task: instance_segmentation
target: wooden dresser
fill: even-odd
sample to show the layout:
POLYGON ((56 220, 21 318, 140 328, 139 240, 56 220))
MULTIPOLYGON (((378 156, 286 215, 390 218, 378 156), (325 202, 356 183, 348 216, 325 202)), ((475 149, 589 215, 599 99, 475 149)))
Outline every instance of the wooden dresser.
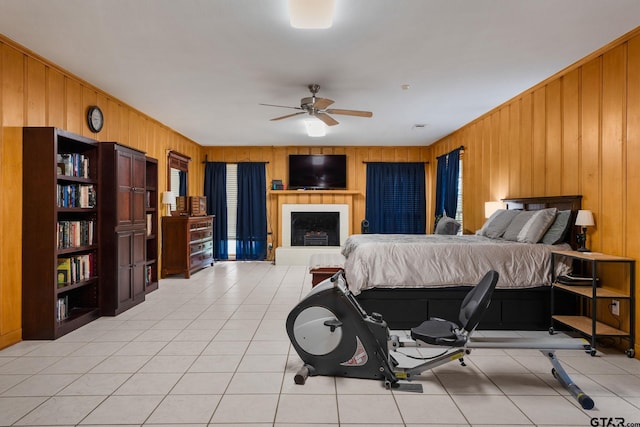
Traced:
POLYGON ((162 220, 162 262, 161 277, 163 278, 170 274, 184 274, 187 279, 194 271, 214 264, 213 253, 213 226, 214 216, 164 216, 162 220))

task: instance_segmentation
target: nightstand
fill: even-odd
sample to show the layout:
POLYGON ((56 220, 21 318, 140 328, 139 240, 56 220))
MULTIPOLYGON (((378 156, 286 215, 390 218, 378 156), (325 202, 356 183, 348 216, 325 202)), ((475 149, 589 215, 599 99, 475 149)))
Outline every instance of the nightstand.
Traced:
POLYGON ((610 337, 626 339, 629 343, 629 347, 625 352, 628 357, 633 358, 635 354, 634 346, 635 312, 635 259, 593 252, 561 251, 553 251, 551 258, 552 288, 551 293, 551 325, 549 332, 554 333, 554 322, 558 322, 575 330, 591 338, 591 356, 595 355, 596 341, 597 337, 610 337), (628 331, 623 329, 622 326, 614 327, 597 320, 598 300, 607 300, 611 312, 613 307, 613 301, 617 301, 618 307, 624 300, 629 313, 619 317, 621 326, 624 320, 628 315, 628 331), (582 266, 583 276, 588 278, 587 283, 577 285, 560 283, 556 275, 556 264, 562 257, 566 257, 572 262, 582 266), (554 292, 566 292, 574 295, 578 301, 579 313, 570 315, 560 314, 554 314, 554 292), (615 279, 599 278, 598 274, 602 271, 604 265, 615 264, 620 266, 621 271, 610 271, 612 267, 607 267, 608 274, 623 278, 626 282, 624 286, 614 287, 615 279))

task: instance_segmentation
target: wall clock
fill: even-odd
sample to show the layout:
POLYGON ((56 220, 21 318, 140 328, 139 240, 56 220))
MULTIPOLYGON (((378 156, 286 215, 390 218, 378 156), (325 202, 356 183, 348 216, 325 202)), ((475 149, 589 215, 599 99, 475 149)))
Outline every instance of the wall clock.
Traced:
POLYGON ((89 128, 92 132, 96 133, 100 132, 103 127, 104 123, 104 116, 101 110, 98 106, 91 106, 88 108, 87 119, 87 123, 89 128))

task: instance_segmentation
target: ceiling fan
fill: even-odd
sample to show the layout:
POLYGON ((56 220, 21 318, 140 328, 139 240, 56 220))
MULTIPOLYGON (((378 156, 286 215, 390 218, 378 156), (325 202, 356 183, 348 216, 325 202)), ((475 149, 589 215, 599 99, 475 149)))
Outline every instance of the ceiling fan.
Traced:
POLYGON ((270 119, 272 121, 281 120, 303 114, 307 114, 316 117, 328 126, 333 126, 340 123, 328 114, 349 115, 349 116, 368 117, 372 117, 372 112, 355 110, 339 109, 326 109, 335 102, 331 99, 315 97, 320 88, 319 84, 311 84, 307 86, 313 96, 302 98, 300 103, 300 107, 294 107, 270 104, 258 104, 260 105, 294 109, 302 111, 270 119))

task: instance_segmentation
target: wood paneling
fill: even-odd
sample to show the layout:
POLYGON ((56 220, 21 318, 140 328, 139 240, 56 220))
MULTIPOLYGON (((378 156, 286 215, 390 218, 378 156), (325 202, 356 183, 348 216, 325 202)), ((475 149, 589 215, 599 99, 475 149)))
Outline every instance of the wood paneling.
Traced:
MULTIPOLYGON (((348 158, 348 188, 361 194, 354 196, 352 230, 357 231, 364 212, 366 177, 364 161, 429 161, 426 171, 430 185, 427 190, 429 230, 432 226, 436 157, 464 144, 464 231, 473 232, 483 224, 483 202, 511 196, 532 196, 579 193, 583 195, 583 207, 594 212, 597 226, 589 232, 590 246, 595 250, 636 258, 640 257, 639 224, 633 220, 640 206, 637 196, 640 178, 640 28, 580 61, 428 147, 202 147, 149 117, 12 42, 0 37, 0 120, 4 127, 0 129, 0 184, 5 190, 0 197, 0 268, 0 347, 14 342, 19 336, 20 277, 20 246, 21 144, 7 144, 12 127, 39 124, 58 127, 104 141, 114 141, 144 150, 159 161, 159 171, 166 171, 166 151, 173 150, 190 156, 189 188, 192 195, 203 194, 204 156, 212 160, 231 162, 246 161, 268 161, 267 179, 286 179, 287 155, 293 153, 346 153, 348 158), (105 113, 105 129, 96 136, 89 132, 84 119, 86 107, 98 104, 105 113)), ((335 203, 342 196, 305 196, 308 202, 335 203)), ((269 217, 274 239, 278 234, 275 217, 271 211, 269 217)), ((159 190, 166 188, 166 174, 160 173, 159 190)))
POLYGON ((602 87, 602 136, 600 154, 602 161, 602 207, 597 225, 603 237, 601 241, 601 250, 608 253, 623 254, 623 234, 625 203, 623 196, 625 189, 623 180, 625 165, 623 158, 623 150, 626 137, 623 133, 625 121, 626 59, 626 44, 606 52, 603 56, 602 87))
POLYGON ((531 160, 533 157, 533 97, 531 93, 527 93, 522 96, 520 100, 520 123, 514 123, 513 125, 519 127, 519 138, 517 143, 521 154, 519 163, 517 164, 520 171, 521 180, 519 188, 515 187, 510 189, 514 194, 519 191, 522 193, 522 197, 529 197, 533 196, 533 164, 531 160))
POLYGON ((516 143, 520 138, 520 129, 518 124, 521 120, 521 101, 517 100, 516 102, 510 104, 509 109, 509 121, 507 130, 508 136, 506 143, 509 147, 509 155, 505 169, 507 170, 509 183, 508 194, 512 194, 517 191, 520 191, 521 185, 521 169, 509 167, 509 165, 519 165, 520 163, 522 145, 520 143, 516 143))
POLYGON ((46 70, 46 112, 46 123, 50 126, 61 128, 64 128, 65 103, 64 92, 64 83, 65 79, 63 73, 53 68, 48 67, 46 70))
MULTIPOLYGON (((484 219, 481 214, 484 202, 507 196, 512 197, 583 194, 582 207, 593 211, 596 223, 587 233, 591 250, 640 259, 640 226, 635 219, 640 208, 638 196, 640 189, 640 28, 575 65, 539 84, 434 144, 431 160, 464 139, 466 161, 477 162, 482 167, 464 167, 464 195, 481 195, 481 197, 466 196, 463 208, 465 231, 473 231, 480 227, 484 219)), ((617 322, 603 305, 603 322, 617 322)), ((640 330, 640 321, 636 318, 636 331, 640 330)))
POLYGON ((579 112, 580 100, 580 70, 578 69, 569 73, 563 77, 562 94, 561 93, 562 105, 562 120, 560 128, 562 132, 562 157, 560 169, 562 173, 561 187, 560 194, 580 194, 579 181, 579 166, 578 164, 580 148, 580 116, 579 112))
MULTIPOLYGON (((561 176, 562 156, 562 118, 561 114, 562 108, 562 100, 561 96, 562 84, 562 78, 548 84, 546 95, 546 122, 544 128, 546 129, 545 144, 545 176, 561 176)), ((562 182, 560 179, 552 180, 547 179, 545 182, 545 195, 554 196, 561 195, 561 190, 562 182)))
MULTIPOLYGON (((158 159, 160 171, 166 170, 166 151, 173 149, 189 155, 192 159, 192 171, 189 175, 189 189, 194 194, 203 194, 203 174, 197 166, 201 158, 199 145, 140 112, 12 42, 0 36, 0 147, 0 201, 0 349, 21 340, 21 297, 22 161, 21 127, 26 126, 53 126, 103 141, 115 141, 146 151, 148 155, 158 159), (85 114, 88 106, 98 104, 105 114, 105 125, 103 131, 96 135, 92 134, 86 124, 85 114)), ((166 186, 166 174, 159 173, 159 194, 166 186)))
POLYGON ((10 344, 12 339, 21 337, 21 314, 22 230, 22 159, 21 128, 13 126, 3 128, 2 137, 0 144, 0 158, 2 166, 0 170, 1 201, 0 208, 0 344, 10 344), (19 143, 11 143, 15 140, 19 143))
MULTIPOLYGON (((627 219, 625 232, 627 236, 625 253, 637 256, 640 252, 640 221, 637 221, 638 212, 640 212, 640 197, 638 197, 638 189, 640 189, 640 36, 629 41, 627 55, 628 59, 627 86, 627 125, 626 130, 627 142, 625 155, 626 165, 626 210, 627 219)), ((640 330, 640 322, 636 329, 640 330)))
POLYGON ((27 97, 27 116, 26 121, 29 126, 44 126, 46 122, 46 67, 41 63, 32 58, 27 58, 27 87, 26 91, 27 97))
MULTIPOLYGON (((267 184, 269 185, 272 179, 281 179, 286 185, 288 173, 288 154, 345 154, 347 158, 347 185, 349 190, 357 192, 354 196, 346 196, 338 194, 309 194, 309 192, 284 196, 269 196, 267 200, 268 230, 272 232, 271 241, 275 247, 280 246, 279 238, 280 230, 278 207, 278 199, 283 203, 317 203, 324 204, 339 203, 350 204, 353 198, 351 229, 355 234, 360 232, 360 223, 365 217, 366 165, 362 162, 373 161, 426 162, 430 156, 431 147, 272 147, 202 147, 201 156, 209 161, 235 163, 243 161, 268 162, 266 166, 267 184)), ((204 165, 197 164, 195 169, 202 171, 201 180, 204 180, 204 165)))
MULTIPOLYGON (((581 131, 580 162, 578 166, 580 170, 580 192, 583 196, 583 207, 590 209, 597 219, 600 215, 600 176, 601 172, 600 168, 601 158, 600 154, 601 126, 600 108, 601 98, 601 58, 596 58, 582 67, 582 74, 581 131)), ((591 244, 595 247, 601 247, 598 230, 591 232, 591 244)))
POLYGON ((21 254, 22 228, 21 208, 22 202, 22 150, 19 127, 23 123, 25 115, 25 57, 18 50, 8 46, 0 45, 1 67, 1 95, 0 114, 2 118, 2 131, 0 143, 0 156, 2 163, 0 170, 0 183, 2 190, 0 197, 0 335, 0 344, 8 344, 7 340, 14 339, 20 334, 21 322, 21 272, 22 258, 21 254), (18 143, 7 142, 17 139, 18 143))
POLYGON ((546 100, 546 88, 542 87, 533 93, 533 108, 532 131, 532 196, 545 195, 546 189, 546 143, 545 139, 546 135, 546 116, 545 112, 546 100))

